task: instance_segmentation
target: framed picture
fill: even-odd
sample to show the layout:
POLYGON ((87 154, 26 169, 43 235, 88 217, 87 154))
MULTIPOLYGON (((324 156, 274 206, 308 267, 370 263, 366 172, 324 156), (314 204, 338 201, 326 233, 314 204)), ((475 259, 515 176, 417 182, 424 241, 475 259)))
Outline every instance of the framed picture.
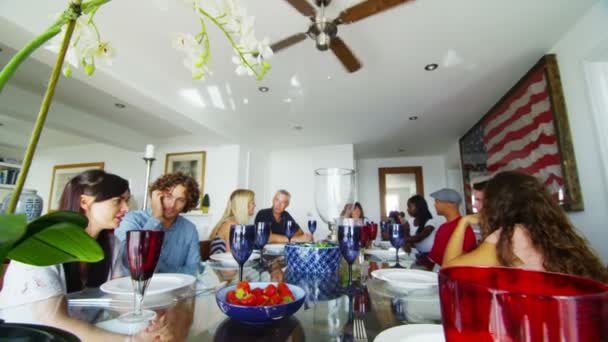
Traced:
POLYGON ((206 151, 196 151, 198 152, 166 153, 165 168, 165 174, 181 172, 195 179, 199 183, 201 195, 204 194, 204 182, 206 155, 206 151))
POLYGON ((105 165, 104 162, 96 162, 92 163, 68 164, 54 166, 53 170, 50 193, 48 203, 48 212, 59 211, 59 207, 61 196, 66 185, 73 177, 85 171, 93 169, 104 169, 105 165))
POLYGON ((555 55, 546 55, 511 88, 460 140, 461 162, 467 212, 472 213, 472 185, 487 179, 497 172, 509 170, 517 170, 536 176, 547 188, 564 209, 570 211, 582 211, 584 208, 566 109, 558 67, 555 55))

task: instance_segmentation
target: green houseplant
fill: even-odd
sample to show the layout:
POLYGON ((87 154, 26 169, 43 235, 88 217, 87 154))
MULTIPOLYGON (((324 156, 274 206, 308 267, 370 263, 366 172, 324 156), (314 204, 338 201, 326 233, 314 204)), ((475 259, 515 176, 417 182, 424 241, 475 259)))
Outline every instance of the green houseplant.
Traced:
MULTIPOLYGON (((22 62, 37 49, 50 42, 49 50, 57 52, 57 57, 25 155, 21 170, 12 197, 5 214, 0 216, 0 260, 7 258, 38 266, 44 266, 73 261, 94 262, 103 259, 103 252, 98 243, 84 232, 88 219, 77 213, 61 212, 49 214, 27 223, 24 215, 13 214, 27 177, 61 71, 68 78, 75 68, 81 68, 90 76, 95 72, 96 61, 113 59, 114 51, 110 43, 103 40, 94 19, 100 8, 112 0, 70 0, 67 9, 41 34, 16 53, 0 72, 0 93, 22 62)), ((184 64, 191 72, 192 79, 197 80, 203 79, 210 74, 210 44, 206 24, 211 23, 221 30, 235 52, 234 60, 237 74, 253 76, 260 81, 271 67, 265 59, 273 55, 266 39, 259 41, 254 37, 253 20, 237 0, 178 0, 190 7, 200 25, 200 31, 195 34, 179 33, 173 42, 174 48, 185 54, 184 64)))
POLYGON ((210 199, 208 194, 205 194, 202 201, 201 209, 204 214, 207 214, 209 210, 210 204, 210 199))

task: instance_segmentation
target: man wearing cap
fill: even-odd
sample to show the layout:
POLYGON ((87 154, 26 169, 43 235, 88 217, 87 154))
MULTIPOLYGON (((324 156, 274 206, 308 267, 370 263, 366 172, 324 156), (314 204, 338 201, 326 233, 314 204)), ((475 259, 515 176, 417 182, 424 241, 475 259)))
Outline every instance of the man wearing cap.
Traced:
MULTIPOLYGON (((459 205, 462 199, 459 193, 452 189, 444 188, 429 195, 435 199, 435 207, 438 214, 445 217, 447 222, 443 224, 439 227, 435 237, 434 243, 432 248, 428 255, 431 260, 441 267, 444 255, 448 242, 460 219, 459 205)), ((466 253, 476 248, 476 239, 473 231, 471 227, 467 226, 465 233, 465 238, 463 244, 463 251, 466 253)))

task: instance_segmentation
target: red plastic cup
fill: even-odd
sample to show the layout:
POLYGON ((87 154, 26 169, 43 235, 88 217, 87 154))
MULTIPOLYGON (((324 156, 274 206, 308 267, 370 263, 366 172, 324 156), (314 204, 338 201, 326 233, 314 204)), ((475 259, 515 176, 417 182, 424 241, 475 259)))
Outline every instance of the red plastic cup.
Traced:
POLYGON ((564 274, 524 270, 515 268, 495 267, 453 267, 442 269, 439 275, 439 286, 444 330, 447 341, 541 341, 545 342, 558 341, 604 341, 608 339, 608 286, 589 279, 564 274))

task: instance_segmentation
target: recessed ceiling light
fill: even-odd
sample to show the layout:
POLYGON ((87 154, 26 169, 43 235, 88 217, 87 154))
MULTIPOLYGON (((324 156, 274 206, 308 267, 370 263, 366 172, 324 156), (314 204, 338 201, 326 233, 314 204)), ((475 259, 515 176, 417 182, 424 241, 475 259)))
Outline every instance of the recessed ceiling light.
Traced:
POLYGON ((297 125, 296 125, 291 128, 296 131, 301 131, 303 130, 303 126, 297 125))
POLYGON ((115 103, 115 107, 120 108, 118 109, 122 109, 126 107, 127 106, 121 103, 115 103))
POLYGON ((418 120, 418 116, 410 116, 408 119, 411 121, 413 121, 418 120))
POLYGON ((331 80, 332 77, 331 76, 327 76, 327 79, 330 80, 331 80))
POLYGON ((292 99, 290 98, 285 98, 283 101, 286 103, 291 103, 292 101, 292 99))
POLYGON ((437 69, 438 68, 438 64, 434 63, 430 64, 429 64, 424 67, 425 70, 428 71, 433 71, 437 69))
POLYGON ((244 104, 248 104, 249 102, 248 98, 243 98, 243 102, 244 104))
POLYGON ((265 86, 261 86, 257 88, 260 90, 258 91, 265 93, 269 91, 269 87, 265 86))

